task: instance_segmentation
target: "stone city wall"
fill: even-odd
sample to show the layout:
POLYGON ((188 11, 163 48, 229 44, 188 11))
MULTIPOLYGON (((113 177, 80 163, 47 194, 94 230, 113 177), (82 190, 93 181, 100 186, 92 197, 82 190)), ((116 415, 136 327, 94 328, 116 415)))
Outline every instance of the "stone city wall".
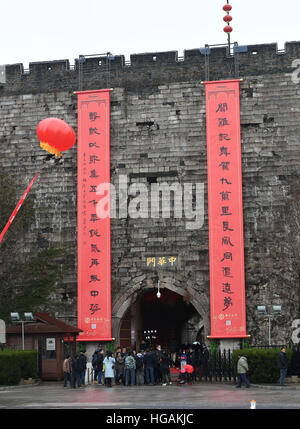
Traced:
MULTIPOLYGON (((51 246, 65 247, 61 265, 63 279, 49 301, 48 312, 76 325, 77 300, 76 257, 76 214, 77 172, 76 147, 65 153, 61 161, 44 163, 46 156, 40 147, 36 135, 36 126, 41 119, 53 116, 60 117, 77 130, 77 101, 73 91, 112 87, 111 102, 111 181, 117 188, 120 175, 127 175, 129 185, 135 182, 145 183, 150 190, 151 183, 204 183, 204 225, 199 229, 186 229, 186 219, 166 219, 161 216, 157 219, 112 219, 112 288, 113 326, 117 326, 119 321, 141 290, 156 286, 159 272, 162 287, 167 287, 182 295, 189 293, 191 301, 203 318, 205 335, 209 335, 209 270, 208 247, 205 91, 201 83, 207 74, 208 60, 198 49, 185 51, 184 58, 178 58, 177 52, 167 52, 131 55, 129 65, 122 56, 77 59, 73 68, 67 60, 35 63, 29 63, 29 71, 24 71, 22 64, 6 65, 6 83, 0 86, 0 164, 2 172, 15 177, 20 197, 35 173, 43 166, 33 190, 35 201, 35 222, 24 239, 24 253, 51 246), (178 256, 178 266, 163 270, 146 266, 147 256, 178 256)), ((295 76, 294 60, 300 58, 300 42, 286 43, 284 53, 278 52, 276 44, 248 46, 248 51, 235 57, 226 57, 226 48, 212 48, 209 57, 209 80, 234 78, 238 74, 241 79, 241 124, 247 312, 247 331, 256 343, 267 343, 268 324, 256 315, 256 305, 282 304, 283 314, 272 321, 272 343, 284 343, 291 340, 293 319, 299 319, 299 269, 297 263, 299 256, 299 241, 300 87, 295 76)))

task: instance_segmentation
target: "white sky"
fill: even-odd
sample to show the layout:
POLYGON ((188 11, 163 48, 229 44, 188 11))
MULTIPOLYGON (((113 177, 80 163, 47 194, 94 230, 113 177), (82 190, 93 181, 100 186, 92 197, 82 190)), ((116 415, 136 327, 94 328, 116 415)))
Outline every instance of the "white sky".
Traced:
MULTIPOLYGON (((130 54, 174 50, 183 55, 183 50, 203 47, 205 44, 226 43, 228 38, 223 31, 225 13, 222 8, 227 0, 153 0, 147 1, 135 0, 2 0, 0 10, 1 16, 0 33, 1 39, 0 64, 23 63, 27 69, 29 62, 68 59, 74 65, 74 59, 81 55, 89 55, 110 52, 114 55, 124 55, 128 61, 130 54)), ((300 0, 231 0, 233 21, 232 42, 236 41, 240 44, 277 43, 279 48, 283 48, 286 41, 300 41, 300 0)))

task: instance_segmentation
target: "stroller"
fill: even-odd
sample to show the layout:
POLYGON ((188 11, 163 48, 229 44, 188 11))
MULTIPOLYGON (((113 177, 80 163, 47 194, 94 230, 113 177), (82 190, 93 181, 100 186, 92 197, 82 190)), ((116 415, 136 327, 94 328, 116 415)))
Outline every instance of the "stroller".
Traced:
POLYGON ((188 383, 188 385, 191 385, 192 383, 192 375, 194 371, 194 367, 191 365, 188 364, 184 366, 182 370, 180 370, 179 375, 178 382, 177 380, 177 385, 182 385, 186 383, 188 383))
POLYGON ((179 375, 177 381, 176 379, 177 385, 177 386, 181 386, 185 384, 187 381, 187 373, 185 369, 183 369, 179 371, 179 375))

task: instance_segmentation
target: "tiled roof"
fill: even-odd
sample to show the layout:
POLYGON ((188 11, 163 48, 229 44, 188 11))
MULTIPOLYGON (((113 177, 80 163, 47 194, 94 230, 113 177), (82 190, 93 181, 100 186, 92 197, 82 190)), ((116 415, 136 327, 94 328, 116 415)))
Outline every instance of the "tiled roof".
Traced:
MULTIPOLYGON (((78 328, 61 321, 53 317, 46 313, 38 312, 34 314, 34 322, 29 322, 24 324, 24 331, 27 334, 57 333, 72 334, 77 334, 83 331, 78 328)), ((21 334, 21 324, 18 324, 7 327, 6 334, 21 334)))

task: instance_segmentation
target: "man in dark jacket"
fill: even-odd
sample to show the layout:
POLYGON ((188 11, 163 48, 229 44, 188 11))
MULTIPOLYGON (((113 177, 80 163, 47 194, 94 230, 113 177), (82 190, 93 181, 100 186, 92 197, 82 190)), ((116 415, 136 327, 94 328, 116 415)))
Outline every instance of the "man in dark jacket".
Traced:
POLYGON ((158 382, 162 381, 161 363, 162 353, 161 346, 159 345, 157 345, 154 354, 154 377, 155 383, 160 383, 158 382))
POLYGON ((81 385, 85 386, 85 376, 87 363, 87 359, 85 355, 85 350, 84 350, 80 352, 79 359, 79 363, 80 377, 81 385))
POLYGON ((189 350, 187 353, 187 364, 189 364, 193 366, 194 370, 191 376, 192 381, 195 381, 196 379, 196 371, 197 363, 196 358, 197 358, 195 349, 192 347, 191 346, 189 350))
POLYGON ((144 355, 144 363, 145 371, 146 383, 149 384, 151 383, 153 386, 154 382, 154 365, 155 365, 153 352, 151 352, 148 350, 147 349, 144 355))
POLYGON ((99 351, 97 348, 93 354, 92 359, 92 365, 94 372, 94 384, 97 384, 97 380, 98 374, 97 363, 96 365, 98 358, 99 351))
POLYGON ((80 372, 80 366, 79 357, 76 353, 75 357, 72 358, 71 365, 71 375, 72 387, 75 388, 76 388, 76 383, 78 387, 81 387, 80 372))
POLYGON ((282 347, 280 352, 278 356, 278 367, 280 370, 280 385, 283 386, 284 386, 284 380, 287 374, 288 362, 287 356, 286 355, 286 351, 285 347, 282 347))
POLYGON ((173 363, 168 353, 166 351, 162 353, 161 362, 162 381, 163 381, 162 385, 165 387, 168 381, 170 385, 171 384, 173 383, 171 381, 170 368, 173 363))
POLYGON ((201 361, 203 369, 203 373, 204 375, 205 381, 207 381, 209 374, 209 363, 210 355, 208 350, 206 346, 205 344, 202 351, 201 361))
POLYGON ((102 377, 104 376, 103 371, 104 352, 104 350, 103 349, 99 349, 101 350, 97 353, 97 357, 95 361, 95 368, 97 375, 97 383, 100 385, 104 384, 104 381, 102 384, 102 377))

